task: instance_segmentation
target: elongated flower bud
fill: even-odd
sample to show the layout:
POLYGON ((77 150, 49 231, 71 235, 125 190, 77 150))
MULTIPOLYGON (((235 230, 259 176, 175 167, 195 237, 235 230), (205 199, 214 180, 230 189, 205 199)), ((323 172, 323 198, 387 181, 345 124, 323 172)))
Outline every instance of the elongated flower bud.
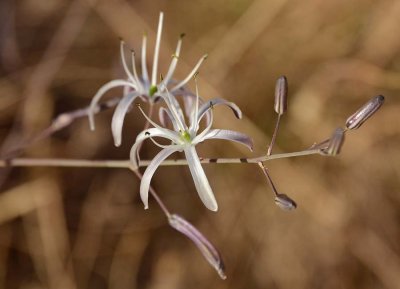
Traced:
POLYGON ((172 227, 186 236, 193 241, 207 261, 213 266, 221 278, 222 279, 226 279, 224 263, 220 254, 214 246, 208 241, 204 235, 200 232, 190 223, 179 215, 173 214, 169 217, 169 223, 172 227))
POLYGON ((275 101, 274 108, 277 114, 281 115, 286 112, 287 108, 287 103, 288 85, 287 78, 284 76, 280 76, 276 82, 275 91, 275 101))
POLYGON ((352 129, 357 129, 369 118, 383 105, 385 99, 383 95, 379 95, 374 97, 347 119, 346 124, 346 128, 351 130, 352 129))
POLYGON ((275 198, 275 202, 281 209, 289 211, 297 208, 297 203, 285 194, 277 194, 275 198))
POLYGON ((332 136, 329 141, 328 146, 326 149, 321 150, 321 153, 325 155, 334 156, 338 155, 340 152, 340 151, 345 139, 345 134, 343 129, 341 128, 337 128, 334 132, 332 136))

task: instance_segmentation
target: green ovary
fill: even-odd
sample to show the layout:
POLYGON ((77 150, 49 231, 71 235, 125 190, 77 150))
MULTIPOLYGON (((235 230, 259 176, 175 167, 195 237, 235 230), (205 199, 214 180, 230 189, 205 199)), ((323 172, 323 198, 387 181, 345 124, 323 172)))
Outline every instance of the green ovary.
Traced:
POLYGON ((153 85, 149 88, 149 93, 150 97, 154 95, 158 90, 157 86, 153 85))
POLYGON ((191 138, 190 134, 186 131, 182 132, 181 133, 181 138, 186 142, 191 142, 191 138))

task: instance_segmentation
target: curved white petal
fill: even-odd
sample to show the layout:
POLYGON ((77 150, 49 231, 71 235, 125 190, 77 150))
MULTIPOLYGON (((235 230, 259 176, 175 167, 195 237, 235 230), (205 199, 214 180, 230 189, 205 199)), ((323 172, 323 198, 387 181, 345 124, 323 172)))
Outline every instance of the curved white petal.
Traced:
POLYGON ((155 172, 158 167, 168 156, 177 151, 181 149, 181 147, 179 146, 170 146, 160 151, 153 159, 145 171, 142 178, 140 186, 140 194, 142 201, 144 204, 145 209, 148 209, 148 194, 151 180, 155 172))
POLYGON ((121 145, 122 135, 122 130, 125 116, 130 106, 134 100, 138 97, 139 93, 137 92, 131 92, 124 96, 120 102, 119 103, 113 115, 111 127, 114 140, 115 146, 119 146, 121 145))
POLYGON ((198 156, 194 146, 189 146, 184 149, 185 154, 188 164, 189 168, 193 178, 195 185, 197 191, 201 200, 207 208, 213 211, 218 211, 218 206, 215 198, 204 171, 202 167, 198 156))
POLYGON ((209 139, 220 139, 227 140, 239 143, 248 147, 252 152, 253 148, 253 142, 251 138, 244 134, 239 132, 228 130, 216 129, 212 129, 214 130, 210 130, 200 139, 195 138, 193 141, 193 144, 209 139))
MULTIPOLYGON (((242 113, 239 107, 234 103, 221 98, 214 98, 201 105, 198 112, 197 119, 197 123, 199 123, 204 115, 205 114, 213 107, 219 105, 225 105, 229 107, 237 118, 240 119, 242 118, 242 113)), ((207 113, 207 124, 209 121, 209 116, 207 113)))
POLYGON ((137 137, 135 142, 131 148, 130 153, 130 160, 134 169, 138 168, 139 167, 138 163, 139 157, 137 153, 137 150, 139 146, 144 140, 149 138, 152 137, 160 137, 165 138, 170 140, 174 143, 179 143, 180 139, 178 134, 172 131, 165 129, 155 128, 151 128, 141 132, 137 137))
POLYGON ((95 129, 94 119, 94 115, 96 107, 102 96, 109 90, 116 87, 121 86, 128 86, 134 88, 132 89, 136 89, 136 86, 130 82, 125 80, 119 79, 115 80, 113 80, 103 85, 97 92, 93 98, 89 107, 88 114, 90 126, 90 129, 93 130, 95 129))
POLYGON ((153 63, 152 74, 151 85, 155 86, 156 85, 157 73, 158 64, 159 52, 160 47, 162 30, 163 22, 163 12, 160 12, 159 18, 159 22, 157 32, 155 49, 154 54, 153 63))

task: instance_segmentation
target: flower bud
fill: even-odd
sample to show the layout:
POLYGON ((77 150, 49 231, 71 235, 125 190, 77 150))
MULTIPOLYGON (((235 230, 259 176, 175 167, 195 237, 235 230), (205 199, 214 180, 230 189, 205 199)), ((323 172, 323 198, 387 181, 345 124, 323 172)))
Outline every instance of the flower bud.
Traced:
POLYGON ((329 141, 328 146, 326 149, 322 149, 321 152, 322 154, 331 156, 335 156, 339 154, 342 146, 344 142, 345 138, 345 134, 343 129, 341 128, 337 128, 333 134, 329 141))
POLYGON ((384 101, 384 97, 383 95, 379 95, 374 97, 347 119, 346 124, 346 128, 351 130, 352 129, 357 129, 369 118, 383 105, 384 101))
POLYGON ((275 91, 275 101, 274 108, 277 114, 281 115, 286 112, 287 108, 287 103, 288 85, 287 80, 285 76, 281 76, 276 82, 275 91))
POLYGON ((220 254, 214 246, 208 241, 204 235, 200 232, 190 223, 179 215, 173 214, 168 217, 169 225, 186 236, 193 241, 207 261, 213 266, 221 278, 222 279, 226 279, 224 263, 220 254))
POLYGON ((288 211, 293 210, 297 208, 297 203, 285 194, 277 194, 275 198, 275 203, 282 209, 288 211))

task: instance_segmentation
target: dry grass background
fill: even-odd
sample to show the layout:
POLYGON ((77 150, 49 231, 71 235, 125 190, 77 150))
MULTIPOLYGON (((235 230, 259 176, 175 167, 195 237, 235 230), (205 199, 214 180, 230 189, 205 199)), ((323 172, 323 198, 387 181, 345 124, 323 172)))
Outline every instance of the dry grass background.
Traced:
MULTIPOLYGON (((166 12, 162 43, 161 68, 165 71, 179 33, 187 32, 177 75, 184 76, 204 52, 209 52, 209 58, 201 70, 200 93, 207 98, 222 96, 236 102, 247 117, 238 122, 225 110, 218 107, 216 126, 247 132, 254 138, 256 145, 255 156, 264 152, 274 126, 273 99, 274 82, 282 73, 288 76, 290 88, 289 111, 284 117, 275 151, 292 151, 304 148, 326 137, 361 105, 377 93, 387 95, 384 107, 357 132, 348 135, 342 154, 336 158, 313 156, 287 160, 271 161, 268 165, 279 190, 293 197, 300 204, 295 212, 283 212, 275 206, 266 181, 256 165, 207 165, 206 170, 221 208, 216 214, 206 210, 197 197, 188 169, 184 167, 163 168, 157 171, 153 184, 171 210, 184 216, 193 223, 220 249, 226 263, 228 279, 223 282, 204 260, 192 243, 169 227, 164 216, 153 201, 145 212, 138 196, 138 181, 129 171, 114 169, 62 169, 38 168, 3 170, 0 200, 0 288, 115 289, 160 288, 400 288, 400 206, 399 177, 400 49, 400 1, 337 0, 201 1, 2 0, 0 4, 0 129, 2 154, 6 153, 25 137, 41 131, 60 113, 86 106, 98 88, 111 79, 122 75, 118 37, 124 38, 131 47, 139 50, 143 31, 148 32, 152 48, 159 10, 166 12)), ((125 137, 122 148, 113 147, 110 129, 111 110, 96 117, 97 129, 95 133, 89 132, 87 120, 77 121, 66 129, 26 150, 24 156, 99 159, 125 159, 137 133, 145 122, 137 113, 131 113, 125 126, 125 137)), ((233 145, 215 141, 202 145, 201 156, 242 156, 248 153, 233 145)), ((156 151, 150 143, 143 148, 148 158, 156 151)))

